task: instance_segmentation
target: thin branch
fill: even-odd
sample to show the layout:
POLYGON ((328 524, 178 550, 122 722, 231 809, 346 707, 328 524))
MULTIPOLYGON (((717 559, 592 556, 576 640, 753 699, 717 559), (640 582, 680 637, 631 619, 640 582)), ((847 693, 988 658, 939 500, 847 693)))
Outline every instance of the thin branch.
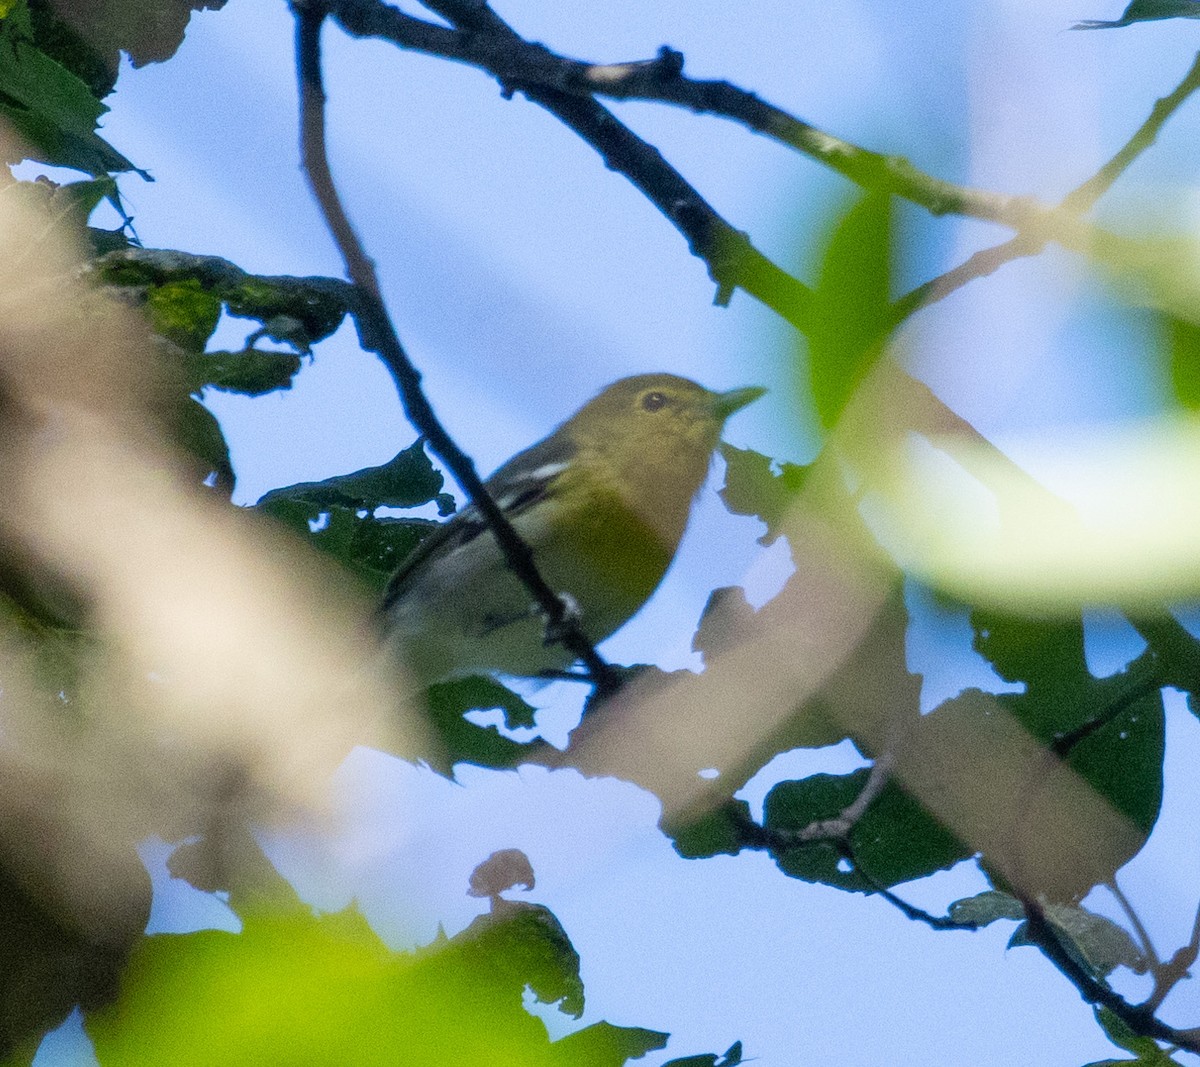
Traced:
POLYGON ((1155 976, 1156 990, 1158 985, 1158 969, 1162 966, 1162 962, 1146 928, 1128 898, 1120 888, 1114 875, 1106 884, 1110 892, 1115 898, 1131 925, 1138 940, 1141 953, 1149 962, 1149 969, 1155 976))
POLYGON ((1119 151, 1094 175, 1071 192, 1061 203, 1061 209, 1082 214, 1090 209, 1136 159, 1153 144, 1162 128, 1175 111, 1200 87, 1200 52, 1185 77, 1170 94, 1155 101, 1149 116, 1119 151))
MULTIPOLYGON (((934 215, 958 214, 1021 227, 1029 214, 1050 209, 1030 198, 1010 196, 956 185, 921 171, 905 158, 870 151, 827 132, 727 81, 695 79, 683 74, 684 56, 665 45, 655 58, 621 63, 599 63, 569 58, 519 36, 495 33, 495 24, 474 27, 487 32, 461 32, 416 18, 376 0, 331 0, 330 11, 351 35, 385 38, 404 48, 468 64, 493 74, 508 92, 538 88, 577 96, 657 102, 728 119, 822 163, 864 188, 894 194, 926 208, 934 215)), ((457 24, 473 5, 457 3, 451 16, 434 4, 426 4, 457 24)))
POLYGON ((1070 949, 1064 944, 1040 905, 1031 899, 1020 898, 1026 917, 1026 932, 1030 941, 1038 945, 1055 966, 1068 978, 1086 1002, 1106 1008, 1119 1018, 1137 1034, 1171 1043, 1188 1051, 1200 1053, 1200 1030, 1181 1031, 1169 1026, 1157 1018, 1152 1008, 1145 1005, 1133 1005, 1089 972, 1070 949))
POLYGON ((1188 944, 1179 949, 1169 960, 1156 966, 1153 972, 1154 978, 1154 990, 1142 1007, 1155 1012, 1177 984, 1187 976, 1200 954, 1200 907, 1198 907, 1194 920, 1192 933, 1188 944))
POLYGON ((420 375, 405 353, 383 302, 374 265, 365 252, 343 208, 332 178, 325 141, 325 95, 321 74, 320 31, 327 9, 322 0, 291 0, 296 23, 296 45, 301 111, 301 133, 304 167, 315 196, 346 265, 348 275, 361 296, 355 314, 364 348, 377 352, 391 372, 399 390, 407 416, 461 484, 492 530, 509 566, 522 581, 547 620, 547 631, 586 667, 598 693, 611 693, 619 687, 619 675, 600 657, 559 595, 545 582, 536 569, 531 549, 513 528, 480 479, 470 458, 458 448, 441 424, 420 388, 420 375))
POLYGON ((1056 735, 1050 747, 1052 752, 1060 758, 1066 758, 1078 745, 1109 724, 1136 703, 1162 688, 1165 683, 1161 675, 1159 658, 1151 649, 1127 666, 1122 675, 1110 680, 1119 685, 1124 684, 1120 692, 1101 710, 1072 730, 1056 735))
MULTIPOLYGON (((717 286, 716 303, 726 304, 735 288, 742 288, 802 330, 806 328, 809 288, 758 252, 744 232, 735 229, 713 209, 654 146, 643 140, 593 98, 538 85, 505 85, 509 93, 519 87, 525 95, 561 120, 600 154, 606 166, 630 179, 685 237, 693 254, 702 259, 717 286)), ((423 0, 424 5, 448 20, 466 34, 485 36, 514 50, 527 43, 482 0, 423 0)))
POLYGON ((1143 152, 1153 144, 1165 123, 1200 86, 1200 58, 1198 54, 1187 74, 1171 93, 1155 102, 1149 116, 1114 156, 1092 176, 1068 193, 1056 208, 1046 208, 1031 200, 1017 201, 1026 213, 1025 221, 1016 223, 1018 233, 1010 239, 975 253, 966 261, 904 295, 893 306, 892 322, 897 325, 918 310, 943 299, 972 281, 991 275, 1007 262, 1039 254, 1051 240, 1057 239, 1067 247, 1077 247, 1078 232, 1073 240, 1062 241, 1064 224, 1085 214, 1143 152))

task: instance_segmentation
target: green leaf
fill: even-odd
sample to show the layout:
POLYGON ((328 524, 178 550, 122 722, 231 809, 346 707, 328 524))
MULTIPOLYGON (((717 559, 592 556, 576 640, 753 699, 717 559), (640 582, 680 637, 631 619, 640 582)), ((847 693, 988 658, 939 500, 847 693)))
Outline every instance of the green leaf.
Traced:
POLYGON ((410 1067, 443 1067, 447 1064, 485 1064, 504 1067, 616 1067, 665 1043, 667 1034, 601 1024, 551 1044, 543 1023, 524 1010, 524 989, 575 1017, 584 1009, 578 957, 554 915, 540 906, 502 902, 502 907, 475 920, 463 933, 412 954, 390 953, 355 910, 318 917, 299 911, 246 913, 241 934, 212 931, 145 938, 125 970, 117 1003, 87 1016, 86 1025, 101 1065, 197 1067, 215 1063, 269 1063, 284 1067, 345 1063, 371 1067, 402 1063, 410 1067))
POLYGON ((1170 382, 1176 399, 1183 408, 1190 411, 1200 410, 1200 325, 1164 313, 1169 361, 1170 382))
POLYGON ((1126 26, 1141 22, 1175 18, 1200 18, 1200 0, 1132 0, 1118 20, 1109 21, 1101 20, 1084 20, 1073 25, 1070 29, 1081 30, 1116 28, 1126 26))
POLYGON ((196 393, 207 387, 249 396, 259 396, 275 390, 291 388, 295 376, 301 368, 301 357, 292 353, 270 351, 250 347, 237 351, 198 352, 188 366, 190 388, 196 393))
POLYGON ((24 10, 24 2, 10 10, 10 17, 0 20, 0 113, 20 139, 29 157, 47 164, 81 170, 96 177, 137 168, 96 134, 100 117, 108 110, 79 77, 41 50, 30 40, 29 18, 15 17, 24 10))
MULTIPOLYGON (((1045 906, 1046 917, 1055 927, 1061 937, 1074 947, 1078 956, 1097 976, 1106 977, 1120 965, 1140 974, 1146 971, 1147 961, 1126 930, 1109 920, 1074 904, 1050 904, 1045 906)), ((1028 938, 1027 923, 1022 923, 1012 935, 1008 947, 1013 947, 1037 944, 1028 938)))
POLYGON ((857 201, 838 222, 823 257, 817 286, 811 292, 807 366, 809 386, 820 422, 828 430, 838 422, 844 408, 877 359, 892 327, 891 301, 892 225, 891 197, 871 192, 857 201))
POLYGON ((176 417, 173 429, 177 443, 202 463, 201 479, 209 482, 226 495, 232 494, 235 478, 229 454, 228 446, 218 421, 212 413, 198 401, 190 397, 184 397, 175 413, 176 417))
POLYGON ((93 265, 102 283, 137 292, 144 301, 147 293, 157 287, 178 283, 196 284, 222 302, 230 315, 258 321, 262 326, 248 337, 247 346, 263 335, 293 346, 297 352, 307 353, 313 344, 332 334, 341 325, 355 298, 353 286, 337 279, 256 276, 247 273, 228 261, 215 256, 200 256, 173 250, 128 248, 111 251, 93 265))
MULTIPOLYGON (((869 891, 877 885, 888 887, 948 868, 973 854, 895 783, 889 783, 852 828, 849 839, 858 867, 850 868, 833 842, 805 843, 772 853, 781 870, 790 876, 847 889, 869 891)), ((848 775, 817 774, 802 780, 778 783, 767 796, 764 806, 764 824, 768 830, 797 831, 816 821, 835 818, 856 799, 866 783, 869 771, 863 769, 848 775)))
POLYGON ((805 482, 809 467, 775 461, 762 454, 721 443, 720 452, 726 463, 725 479, 720 495, 728 510, 733 514, 755 516, 766 524, 767 530, 759 542, 768 546, 779 536, 781 523, 794 505, 805 482))
POLYGON ((379 593, 395 570, 437 523, 427 519, 377 518, 372 514, 377 507, 416 507, 436 499, 442 512, 449 510, 450 497, 439 492, 444 481, 425 453, 421 439, 382 465, 312 483, 302 483, 268 492, 254 506, 288 526, 319 550, 331 556, 379 593))
POLYGON ((221 301, 194 279, 184 279, 149 288, 145 295, 145 305, 150 324, 155 331, 188 351, 202 352, 209 338, 215 330, 221 314, 221 301))
POLYGON ((512 767, 527 760, 543 746, 542 742, 524 743, 505 737, 493 726, 481 726, 464 719, 468 711, 502 709, 508 728, 534 725, 535 710, 518 695, 491 678, 473 676, 436 684, 429 688, 427 698, 429 717, 442 746, 441 754, 425 754, 426 759, 434 769, 448 775, 455 763, 464 762, 495 768, 512 767))
MULTIPOLYGON (((1098 1022, 1110 1040, 1119 1047, 1135 1054, 1136 1060, 1118 1060, 1100 1061, 1105 1064, 1141 1064, 1153 1067, 1179 1067, 1179 1063, 1159 1046, 1153 1039, 1139 1035, 1111 1010, 1103 1007, 1097 1007, 1093 1009, 1098 1022)), ((1093 1064, 1086 1067, 1100 1067, 1100 1064, 1093 1064)))
POLYGON ((706 810, 699 816, 686 822, 677 822, 665 817, 661 829, 672 841, 674 847, 681 856, 688 859, 707 858, 717 855, 737 855, 745 846, 744 827, 752 823, 748 804, 742 800, 731 798, 721 804, 706 810))
POLYGON ((378 507, 410 508, 420 506, 438 498, 444 479, 425 453, 423 440, 419 439, 384 464, 329 478, 319 482, 302 483, 270 491, 257 502, 256 506, 268 510, 279 500, 301 501, 315 506, 316 510, 332 506, 372 510, 378 507))
POLYGON ((599 1067, 620 1067, 629 1060, 643 1057, 646 1053, 665 1048, 669 1035, 661 1032, 639 1028, 619 1027, 605 1022, 601 1022, 563 1038, 555 1044, 554 1051, 564 1059, 560 1062, 599 1067))
POLYGON ((381 593, 395 570, 437 524, 424 519, 375 518, 356 509, 337 505, 319 506, 310 501, 283 497, 259 506, 263 511, 292 529, 317 549, 334 559, 363 582, 372 592, 381 593))
POLYGON ((743 1057, 742 1043, 738 1040, 721 1057, 714 1054, 704 1054, 676 1059, 667 1062, 661 1067, 737 1067, 744 1062, 743 1057))
MULTIPOLYGON (((1040 742, 1051 743, 1102 717, 1107 709, 1119 707, 1138 678, 1119 673, 1103 680, 1094 678, 1086 668, 1081 617, 1052 621, 976 610, 971 616, 976 647, 1006 680, 1025 683, 1025 692, 995 697, 1040 742)), ((1162 767, 1165 750, 1165 720, 1160 692, 1155 691, 1131 704, 1072 748, 1065 761, 1140 833, 1105 858, 1110 869, 1089 868, 1086 876, 1103 881, 1136 852, 1152 828, 1161 809, 1163 789, 1162 767)), ((1074 886, 1075 893, 1087 892, 1088 885, 1074 886)), ((1138 664, 1138 672, 1153 668, 1138 664)))

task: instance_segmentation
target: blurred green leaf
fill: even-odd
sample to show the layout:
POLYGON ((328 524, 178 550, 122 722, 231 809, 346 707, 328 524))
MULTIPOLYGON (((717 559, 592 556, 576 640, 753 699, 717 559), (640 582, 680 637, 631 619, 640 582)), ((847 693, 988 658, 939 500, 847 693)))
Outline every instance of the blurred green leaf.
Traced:
POLYGON ((870 193, 858 200, 838 221, 823 257, 817 286, 812 290, 810 305, 810 327, 806 332, 809 389, 821 424, 828 430, 837 423, 846 404, 877 360, 892 325, 891 301, 892 229, 892 199, 885 194, 870 193))
POLYGON ((1142 1064, 1151 1067, 1180 1067, 1179 1062, 1162 1049, 1154 1040, 1137 1035, 1121 1018, 1107 1008, 1097 1007, 1093 1009, 1098 1022, 1110 1040, 1119 1047, 1135 1054, 1136 1059, 1108 1060, 1085 1065, 1085 1067, 1107 1067, 1114 1065, 1142 1064))
POLYGON ((234 488, 234 474, 229 453, 229 449, 218 420, 203 404, 189 396, 184 396, 175 412, 174 432, 177 443, 200 461, 203 468, 201 478, 228 496, 234 488))
POLYGON ((441 939, 414 954, 391 953, 355 910, 318 917, 299 911, 244 914, 241 934, 216 931, 148 937, 134 953, 114 1005, 91 1014, 85 1022, 100 1064, 150 1067, 250 1063, 305 1067, 315 1064, 406 1065, 486 1064, 490 1067, 616 1067, 665 1043, 666 1034, 599 1024, 556 1044, 548 1041, 545 1026, 522 1007, 524 989, 575 1017, 584 1009, 578 957, 554 915, 540 906, 502 902, 501 909, 479 918, 454 939, 441 939))
POLYGON ((208 387, 249 396, 258 396, 274 390, 291 388, 295 376, 301 368, 301 358, 293 353, 269 351, 251 347, 236 351, 198 352, 188 366, 189 385, 194 393, 208 387))
POLYGON ((1115 28, 1131 25, 1140 22, 1176 18, 1200 18, 1200 0, 1132 0, 1118 20, 1085 20, 1075 23, 1070 29, 1081 30, 1115 28))
POLYGON ((353 287, 339 279, 258 276, 249 274, 220 257, 195 255, 173 250, 126 248, 115 250, 99 258, 93 266, 99 278, 105 284, 138 294, 143 301, 154 288, 180 283, 194 284, 223 303, 229 314, 258 321, 261 327, 249 336, 248 345, 261 335, 292 345, 299 352, 308 352, 312 345, 330 335, 339 327, 355 300, 353 287))
POLYGON ((731 798, 721 804, 707 809, 698 817, 686 822, 664 821, 661 828, 672 841, 674 847, 681 856, 688 859, 707 858, 717 855, 737 855, 747 844, 743 828, 752 824, 749 808, 745 801, 731 798))
MULTIPOLYGON (((971 616, 976 648, 1006 681, 1026 683, 1025 693, 999 695, 995 700, 1013 712, 1022 725, 1038 740, 1048 744, 1082 727, 1119 703, 1134 681, 1123 674, 1097 680, 1086 667, 1081 616, 1062 620, 1028 618, 997 612, 974 611, 971 616)), ((1161 696, 1158 690, 1135 701, 1072 748, 1066 762, 1146 836, 1154 825, 1162 805, 1162 766, 1165 750, 1165 722, 1161 696)), ((1115 858, 1123 863, 1129 856, 1115 858)))
POLYGON ((662 1067, 737 1067, 744 1062, 742 1057, 743 1053, 742 1044, 739 1040, 733 1044, 721 1057, 714 1054, 705 1054, 674 1059, 665 1063, 662 1067))
POLYGON ((1190 411, 1200 410, 1200 326, 1192 322, 1164 313, 1169 359, 1169 367, 1171 386, 1176 399, 1182 407, 1190 411))

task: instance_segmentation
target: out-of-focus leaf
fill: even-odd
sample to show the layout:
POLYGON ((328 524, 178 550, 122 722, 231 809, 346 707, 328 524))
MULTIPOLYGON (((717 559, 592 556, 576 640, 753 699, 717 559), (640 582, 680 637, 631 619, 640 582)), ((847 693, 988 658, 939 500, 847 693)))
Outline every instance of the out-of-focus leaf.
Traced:
POLYGON ((767 525, 767 530, 759 542, 769 546, 779 535, 779 525, 793 505, 805 481, 809 468, 801 465, 777 462, 762 454, 722 443, 719 450, 726 463, 725 482, 720 494, 728 510, 735 514, 756 516, 767 525))
MULTIPOLYGON (((849 838, 857 866, 852 867, 842 859, 836 846, 829 842, 803 843, 773 854, 782 871, 790 876, 849 889, 870 891, 876 885, 888 887, 946 869, 973 853, 960 842, 895 783, 888 784, 850 831, 849 838)), ((833 819, 855 800, 865 785, 869 772, 865 769, 841 776, 817 774, 802 780, 783 782, 773 787, 764 804, 764 824, 769 831, 798 831, 818 820, 833 819)))
MULTIPOLYGON (((82 80, 34 43, 28 12, 20 0, 0 23, 0 114, 22 141, 22 148, 33 158, 50 165, 67 167, 98 176, 137 168, 96 133, 100 117, 108 110, 82 80)), ((18 162, 20 155, 6 162, 18 162)))
POLYGON ((949 917, 956 922, 982 928, 1000 919, 1021 920, 1025 917, 1020 902, 1009 894, 994 890, 989 890, 968 898, 961 899, 950 904, 948 911, 949 917))
POLYGON ((809 307, 810 325, 806 332, 808 382, 820 424, 829 430, 837 423, 847 403, 878 358, 891 326, 892 207, 889 195, 870 193, 856 202, 838 222, 822 259, 818 283, 812 291, 809 307))
POLYGON ((1171 386, 1176 399, 1182 407, 1190 411, 1200 410, 1200 325, 1174 316, 1164 316, 1166 320, 1167 342, 1171 386))
POLYGON ((742 1041, 737 1041, 721 1056, 713 1054, 704 1054, 676 1059, 667 1062, 662 1067, 737 1067, 744 1062, 743 1057, 742 1041))
MULTIPOLYGON (((1056 928, 1060 936, 1069 942, 1092 971, 1099 976, 1106 977, 1120 965, 1140 974, 1146 971, 1146 960, 1127 931, 1112 921, 1073 904, 1047 904, 1044 909, 1047 918, 1056 928)), ((1008 946, 1013 947, 1037 944, 1028 937, 1026 922, 1021 924, 1014 932, 1008 946)))
POLYGON ((1118 20, 1085 20, 1075 23, 1070 29, 1081 30, 1116 28, 1131 25, 1138 22, 1159 20, 1173 18, 1200 18, 1200 0, 1132 0, 1118 20))
POLYGON ((184 397, 178 409, 174 427, 176 442, 199 460, 205 469, 201 475, 202 479, 227 495, 232 493, 235 478, 229 454, 229 449, 218 421, 204 405, 190 397, 184 397))
POLYGON ((286 1067, 325 1063, 433 1065, 487 1064, 491 1067, 614 1067, 665 1044, 666 1034, 600 1024, 552 1044, 541 1021, 524 1011, 524 990, 576 1017, 584 1010, 578 957, 554 915, 539 906, 507 903, 503 909, 481 917, 453 939, 442 939, 413 955, 390 953, 354 910, 316 918, 302 911, 247 913, 241 934, 214 931, 147 938, 134 953, 115 1006, 91 1014, 85 1022, 101 1065, 270 1063, 286 1067))
POLYGON ((743 828, 752 824, 749 807, 745 801, 732 798, 722 804, 705 810, 700 816, 685 823, 665 822, 662 827, 663 832, 671 839, 674 847, 681 856, 688 859, 707 858, 717 855, 737 855, 747 844, 743 828))
POLYGON ((101 282, 142 295, 150 289, 176 282, 196 283, 223 303, 231 315, 256 320, 262 325, 257 334, 269 336, 306 353, 312 345, 336 331, 355 300, 353 287, 341 280, 329 278, 272 277, 251 275, 220 257, 194 255, 173 250, 126 248, 106 254, 93 265, 101 282))
POLYGON ((508 890, 518 886, 527 891, 535 887, 536 881, 532 866, 526 854, 519 849, 502 849, 493 853, 484 861, 476 866, 470 877, 468 895, 478 897, 494 897, 508 890))
POLYGON ((555 1059, 554 1064, 593 1065, 597 1067, 620 1067, 629 1060, 642 1058, 648 1052, 666 1047, 669 1034, 640 1028, 618 1027, 603 1021, 562 1039, 553 1046, 554 1053, 562 1060, 555 1059))
MULTIPOLYGON (((1026 683, 1025 693, 1000 695, 996 698, 1036 739, 1049 744, 1100 716, 1127 692, 1132 681, 1121 673, 1105 680, 1092 677, 1084 657, 1082 617, 1059 620, 1028 618, 993 611, 972 613, 976 647, 1006 680, 1026 683)), ((1079 741, 1067 755, 1067 762, 1100 796, 1147 836, 1154 824, 1162 805, 1165 722, 1160 692, 1153 692, 1131 704, 1089 736, 1079 741)), ((1115 855, 1111 861, 1119 866, 1131 856, 1115 855)))

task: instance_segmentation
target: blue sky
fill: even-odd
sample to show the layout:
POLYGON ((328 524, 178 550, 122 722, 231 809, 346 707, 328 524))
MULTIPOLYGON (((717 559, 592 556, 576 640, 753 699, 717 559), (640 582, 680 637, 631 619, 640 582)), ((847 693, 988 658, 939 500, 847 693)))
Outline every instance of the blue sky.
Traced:
MULTIPOLYGON (((533 897, 554 909, 581 952, 588 998, 586 1018, 672 1031, 671 1048, 642 1062, 726 1047, 739 1037, 760 1064, 1079 1064, 1115 1054, 1072 987, 1031 949, 1004 951, 1010 923, 973 934, 937 934, 907 921, 885 903, 783 878, 761 854, 683 862, 656 829, 657 801, 629 784, 534 768, 503 774, 464 768, 455 784, 381 754, 358 751, 340 772, 348 825, 337 840, 277 839, 271 853, 314 905, 337 909, 355 898, 388 941, 405 946, 466 925, 481 905, 464 895, 470 869, 496 847, 525 848, 539 877, 533 897)), ((743 292, 719 309, 703 266, 642 197, 551 118, 474 71, 329 31, 325 34, 333 165, 349 210, 378 266, 397 326, 449 428, 485 471, 545 433, 607 382, 629 373, 668 369, 720 389, 759 382, 773 391, 730 423, 727 439, 788 461, 811 459, 817 443, 795 380, 788 331, 743 292)), ((1195 22, 1157 23, 1117 32, 1065 33, 1076 18, 1116 18, 1121 3, 953 0, 911 6, 877 1, 594 4, 516 0, 497 9, 522 32, 566 53, 603 61, 649 57, 665 42, 684 52, 690 74, 727 78, 852 141, 905 156, 938 176, 994 190, 1055 199, 1095 171, 1184 73, 1200 40, 1195 22)), ((104 126, 108 140, 157 179, 121 183, 145 244, 220 255, 255 273, 340 274, 339 264, 298 171, 290 19, 282 0, 231 0, 223 12, 196 15, 177 58, 122 75, 104 126)), ((914 320, 902 336, 903 357, 943 400, 1038 473, 1045 445, 1156 415, 1164 401, 1162 372, 1152 363, 1145 316, 1118 311, 1077 260, 1055 251, 972 286, 914 320)), ((259 399, 210 396, 232 446, 242 504, 271 488, 380 463, 412 440, 387 376, 345 330, 321 345, 291 391, 259 399)), ((615 108, 770 256, 805 270, 848 187, 821 167, 730 124, 644 103, 615 108)), ((617 658, 650 648, 669 666, 681 666, 709 588, 740 581, 758 559, 758 523, 726 515, 709 490, 677 566, 652 604, 608 648, 617 658)), ((1200 726, 1171 699, 1168 762, 1172 807, 1122 880, 1167 951, 1185 939, 1199 886, 1172 850, 1197 848, 1191 764, 1200 726)), ((1193 148, 1200 133, 1200 106, 1193 101, 1101 206, 1106 224, 1141 229, 1177 217, 1194 226, 1200 206, 1193 148)), ((999 685, 972 651, 962 619, 940 617, 917 597, 909 665, 926 673, 927 703, 969 684, 999 685)), ((1006 234, 992 226, 909 213, 904 282, 915 283, 1006 234)), ((162 878, 152 929, 175 929, 221 910, 162 878)), ((935 908, 984 886, 965 868, 908 889, 910 898, 935 908)), ((777 760, 769 779, 857 765, 844 747, 777 760)), ((1088 652, 1113 667, 1138 649, 1120 626, 1097 619, 1088 652)), ((774 556, 753 578, 764 597, 787 570, 774 556)), ((74 1062, 80 1046, 68 1035, 39 1064, 74 1062)), ((1200 996, 1183 991, 1178 1022, 1200 1018, 1200 996)), ((229 321, 220 336, 240 342, 245 324, 229 321)), ((761 801, 767 773, 748 792, 761 801)))

